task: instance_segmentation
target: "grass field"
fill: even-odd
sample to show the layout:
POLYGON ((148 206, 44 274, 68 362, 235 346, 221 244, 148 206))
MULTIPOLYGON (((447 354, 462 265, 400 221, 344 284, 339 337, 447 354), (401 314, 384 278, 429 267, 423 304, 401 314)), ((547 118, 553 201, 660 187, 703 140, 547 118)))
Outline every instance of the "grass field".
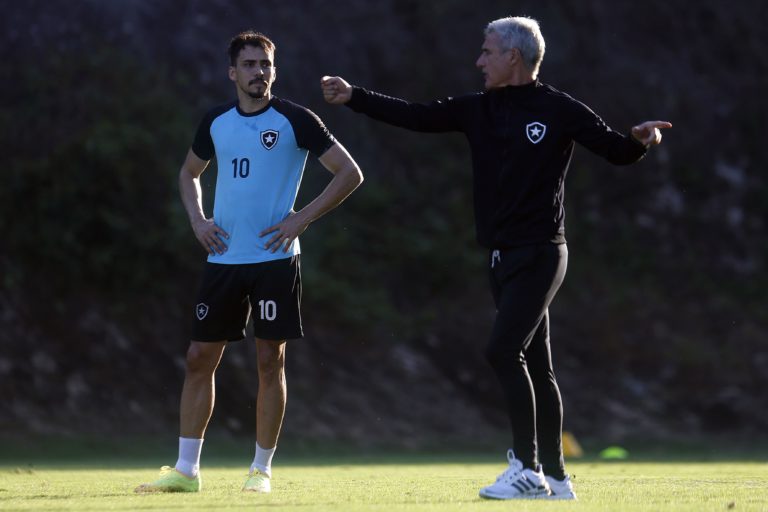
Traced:
POLYGON ((569 466, 579 498, 578 502, 526 501, 504 502, 481 500, 477 494, 478 488, 491 482, 504 467, 503 460, 491 460, 487 456, 457 455, 398 456, 390 453, 367 458, 350 455, 336 458, 291 456, 275 462, 272 495, 253 495, 240 492, 249 461, 220 458, 203 467, 203 491, 198 494, 135 495, 132 491, 137 484, 154 479, 159 468, 130 457, 99 460, 58 460, 48 463, 43 459, 20 466, 0 459, 0 510, 85 510, 164 511, 221 510, 372 511, 546 511, 557 510, 580 511, 768 511, 768 461, 763 460, 662 462, 642 461, 603 462, 598 460, 571 462, 569 466))

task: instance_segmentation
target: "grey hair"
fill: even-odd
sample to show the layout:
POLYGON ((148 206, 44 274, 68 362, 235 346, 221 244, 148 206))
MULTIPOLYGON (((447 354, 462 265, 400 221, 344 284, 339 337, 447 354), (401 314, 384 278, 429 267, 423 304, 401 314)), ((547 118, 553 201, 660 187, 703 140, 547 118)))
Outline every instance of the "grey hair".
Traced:
POLYGON ((538 21, 529 17, 505 17, 490 22, 485 29, 485 36, 495 32, 499 37, 502 49, 507 50, 517 47, 526 66, 533 71, 533 77, 537 76, 545 51, 545 42, 540 30, 538 21))

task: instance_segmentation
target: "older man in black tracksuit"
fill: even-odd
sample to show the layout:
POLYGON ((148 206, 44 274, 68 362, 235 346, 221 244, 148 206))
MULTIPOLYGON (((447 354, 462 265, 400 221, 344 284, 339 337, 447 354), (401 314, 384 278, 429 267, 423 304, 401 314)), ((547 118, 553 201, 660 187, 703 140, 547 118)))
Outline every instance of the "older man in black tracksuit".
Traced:
POLYGON ((614 131, 586 105, 542 82, 537 77, 545 46, 537 21, 523 17, 511 17, 492 21, 485 30, 485 38, 477 64, 485 79, 485 91, 426 104, 412 103, 350 85, 340 77, 323 77, 322 87, 325 100, 333 104, 345 104, 353 110, 393 125, 422 132, 463 132, 469 141, 472 157, 476 229, 478 242, 489 250, 489 267, 492 292, 498 311, 486 355, 504 390, 513 431, 513 449, 508 451, 509 466, 493 484, 480 490, 481 497, 499 499, 531 498, 576 499, 572 484, 564 469, 562 449, 562 404, 551 361, 548 308, 565 275, 568 254, 564 232, 564 181, 576 142, 617 165, 631 164, 644 156, 649 146, 661 142, 660 128, 671 128, 670 122, 648 121, 633 127, 628 136, 614 131))

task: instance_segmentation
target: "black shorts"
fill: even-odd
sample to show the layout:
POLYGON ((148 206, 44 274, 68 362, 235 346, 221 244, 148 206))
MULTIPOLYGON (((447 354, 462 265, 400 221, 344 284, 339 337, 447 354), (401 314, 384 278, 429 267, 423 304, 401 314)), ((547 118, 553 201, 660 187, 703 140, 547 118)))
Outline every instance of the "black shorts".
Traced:
POLYGON ((201 342, 236 341, 244 339, 248 320, 253 308, 254 334, 256 338, 274 340, 294 339, 303 337, 303 332, 300 312, 301 286, 300 257, 296 255, 288 258, 253 264, 228 264, 206 263, 204 268, 193 316, 192 340, 201 342))

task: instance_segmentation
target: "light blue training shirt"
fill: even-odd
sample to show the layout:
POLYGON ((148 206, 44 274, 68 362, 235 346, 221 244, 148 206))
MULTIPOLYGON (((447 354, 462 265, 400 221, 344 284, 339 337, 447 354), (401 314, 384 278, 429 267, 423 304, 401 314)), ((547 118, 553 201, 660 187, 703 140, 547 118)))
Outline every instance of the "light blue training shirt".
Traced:
POLYGON ((264 249, 274 232, 260 238, 259 233, 283 220, 293 209, 309 151, 320 158, 336 141, 320 119, 310 110, 286 100, 274 96, 263 110, 248 114, 240 110, 237 101, 210 110, 200 123, 191 150, 202 160, 209 160, 216 156, 218 168, 213 214, 214 222, 230 235, 224 242, 229 246, 223 254, 209 255, 208 261, 212 263, 233 264, 257 263, 291 257, 300 253, 300 245, 297 238, 286 253, 282 247, 273 253, 264 249))

